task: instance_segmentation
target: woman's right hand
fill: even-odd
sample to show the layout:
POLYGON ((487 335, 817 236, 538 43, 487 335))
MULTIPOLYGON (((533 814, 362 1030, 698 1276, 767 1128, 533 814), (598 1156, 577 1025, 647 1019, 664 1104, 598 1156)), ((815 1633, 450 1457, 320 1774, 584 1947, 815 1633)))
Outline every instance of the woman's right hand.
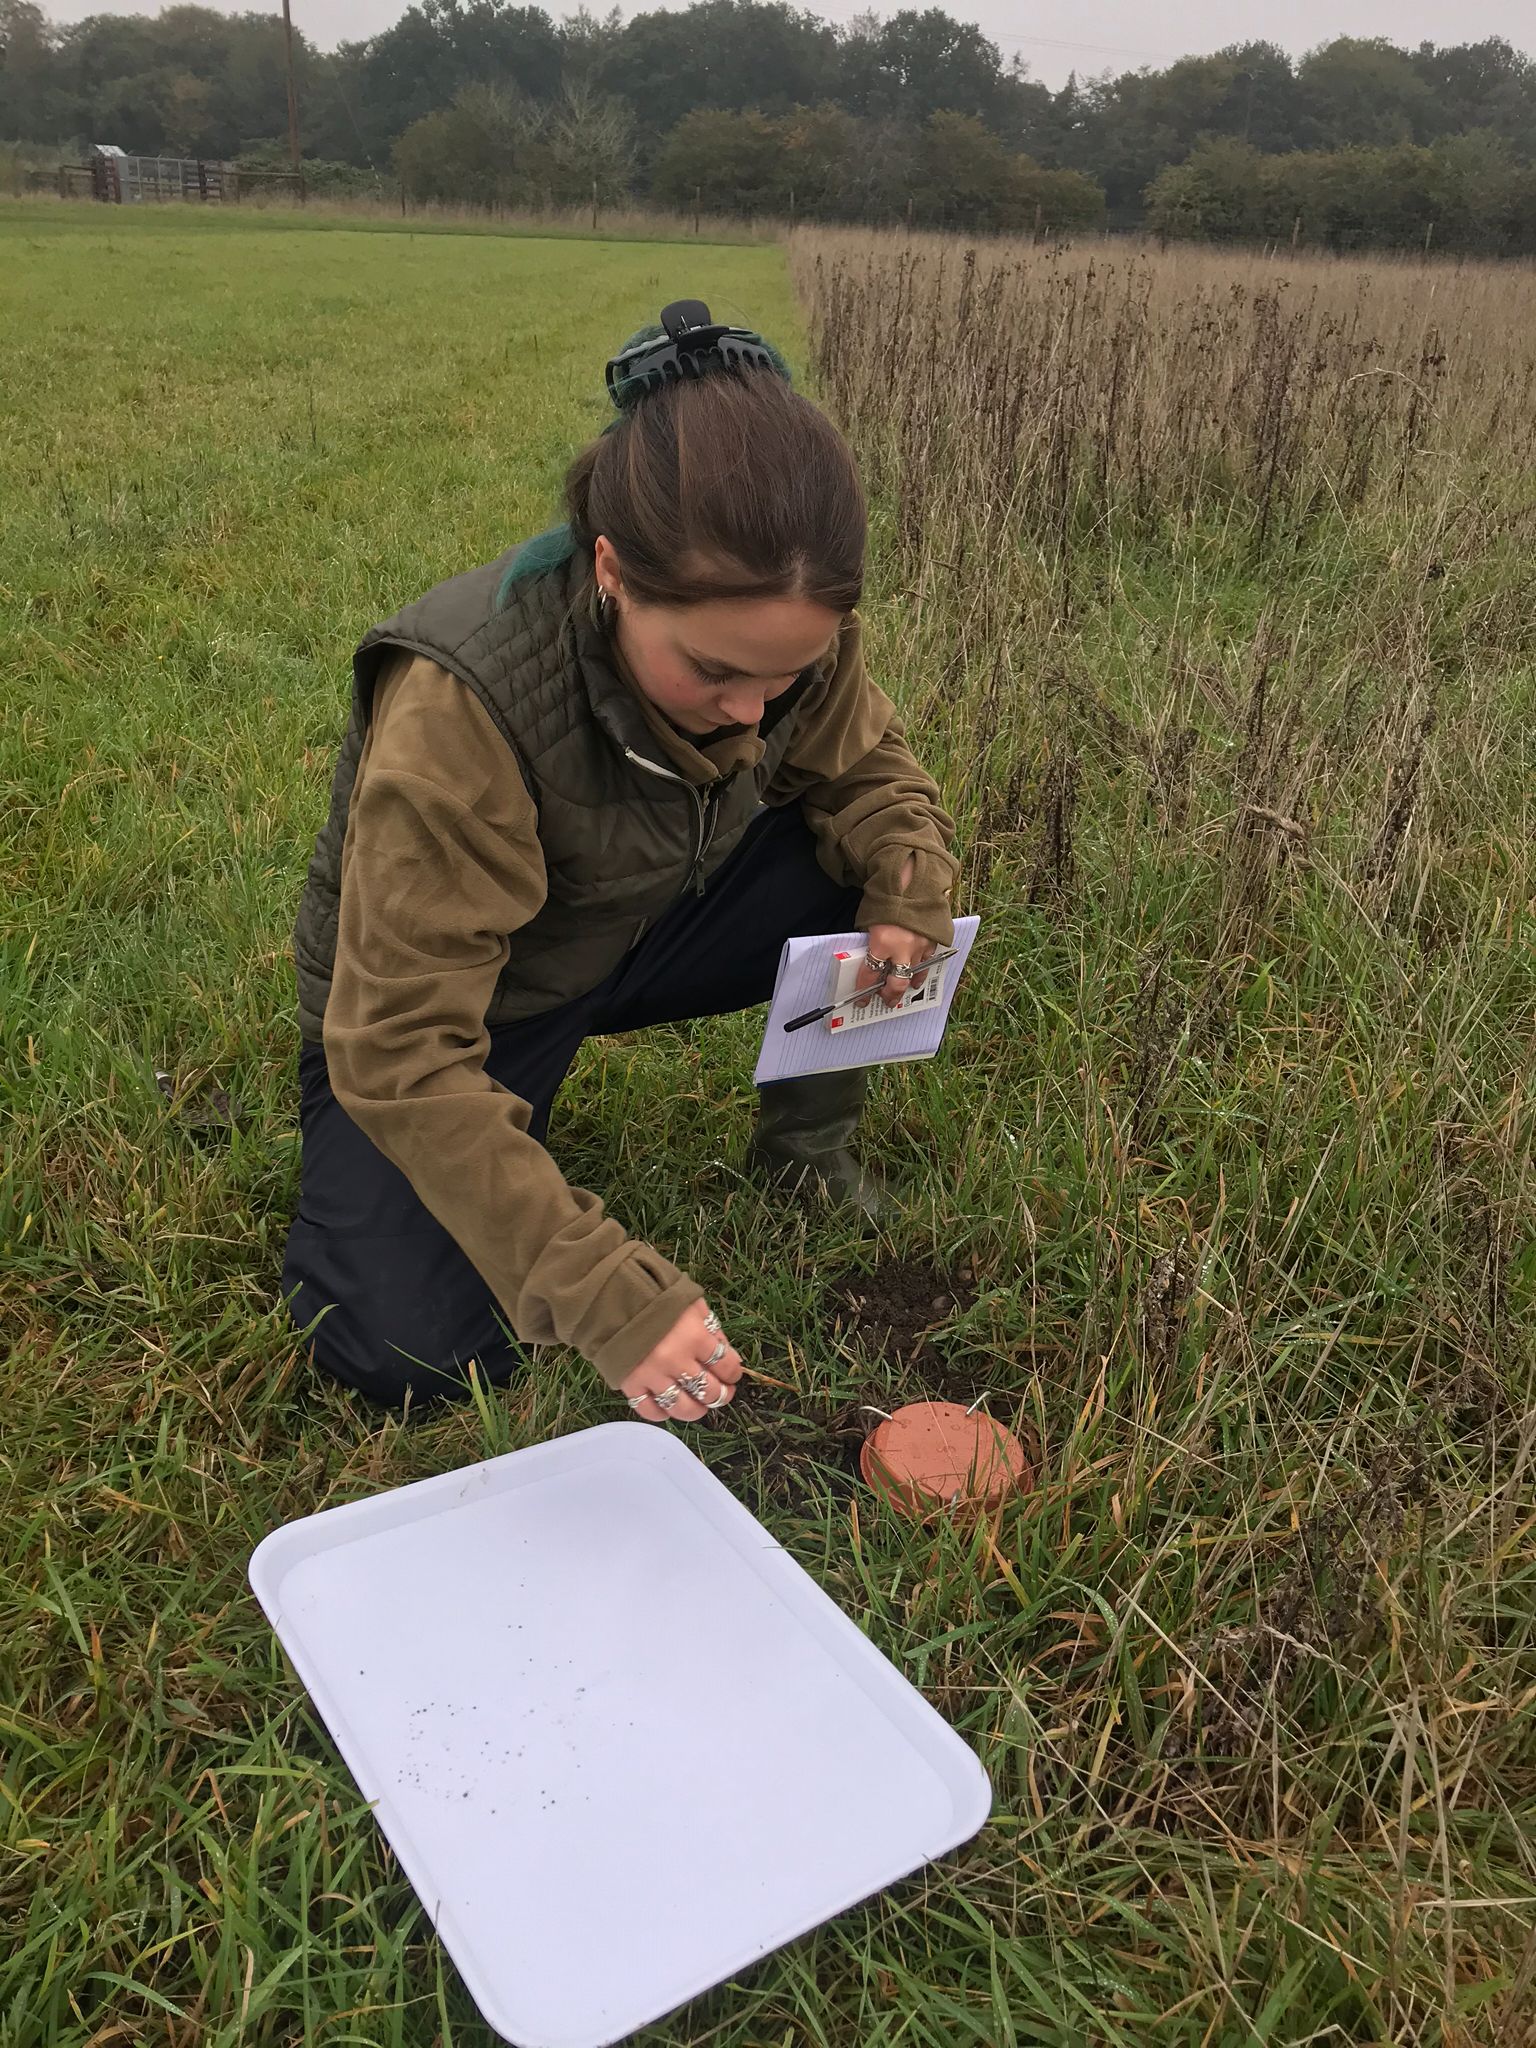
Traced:
POLYGON ((743 1369, 739 1354, 730 1346, 705 1300, 692 1303, 672 1329, 622 1382, 620 1390, 637 1416, 649 1422, 696 1421, 709 1411, 730 1403, 743 1369), (696 1398, 682 1383, 684 1376, 696 1382, 702 1377, 702 1398, 696 1398), (654 1397, 673 1392, 676 1398, 664 1408, 654 1397))

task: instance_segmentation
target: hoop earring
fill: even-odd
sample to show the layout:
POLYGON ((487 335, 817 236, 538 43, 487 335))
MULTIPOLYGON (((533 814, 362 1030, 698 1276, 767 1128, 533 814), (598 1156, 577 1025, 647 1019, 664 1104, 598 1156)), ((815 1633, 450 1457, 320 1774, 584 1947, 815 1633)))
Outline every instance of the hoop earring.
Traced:
POLYGON ((599 625, 605 632, 611 631, 615 615, 615 609, 611 595, 599 585, 597 592, 596 603, 599 625))

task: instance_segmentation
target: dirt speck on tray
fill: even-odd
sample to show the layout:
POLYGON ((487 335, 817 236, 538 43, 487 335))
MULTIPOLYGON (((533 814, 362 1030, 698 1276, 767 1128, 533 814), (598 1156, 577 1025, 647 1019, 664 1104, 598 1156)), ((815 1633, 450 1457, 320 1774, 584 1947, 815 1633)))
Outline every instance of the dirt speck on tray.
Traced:
POLYGON ((909 1364, 921 1359, 929 1347, 930 1335, 973 1307, 979 1291, 974 1273, 963 1269, 944 1271, 932 1264, 897 1259, 883 1262, 868 1273, 847 1273, 832 1283, 826 1295, 830 1313, 855 1339, 891 1363, 909 1364))

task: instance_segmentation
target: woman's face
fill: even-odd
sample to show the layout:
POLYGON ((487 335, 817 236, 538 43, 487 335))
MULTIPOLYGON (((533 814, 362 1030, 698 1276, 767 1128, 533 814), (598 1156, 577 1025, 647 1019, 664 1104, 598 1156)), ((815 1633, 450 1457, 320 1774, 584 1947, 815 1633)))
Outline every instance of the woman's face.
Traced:
POLYGON ((605 537, 598 537, 595 564, 598 585, 613 602, 619 646, 639 687, 668 720, 685 732, 702 735, 722 727, 757 725, 766 706, 827 652, 842 625, 841 615, 822 604, 791 597, 717 601, 681 606, 642 605, 626 595, 614 550, 605 537))

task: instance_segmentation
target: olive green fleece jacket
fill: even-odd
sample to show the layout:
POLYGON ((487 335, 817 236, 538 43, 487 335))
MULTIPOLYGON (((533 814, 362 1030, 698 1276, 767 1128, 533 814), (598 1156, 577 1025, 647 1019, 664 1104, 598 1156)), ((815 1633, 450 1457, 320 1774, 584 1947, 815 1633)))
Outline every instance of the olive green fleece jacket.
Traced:
MULTIPOLYGON (((546 886, 536 813, 512 751, 475 695, 443 666, 401 650, 381 676, 353 790, 343 848, 335 966, 322 1031, 335 1097, 472 1260, 521 1341, 572 1345, 616 1388, 704 1291, 648 1245, 628 1235, 593 1194, 568 1184, 548 1151, 528 1134, 529 1106, 486 1074, 486 1007, 509 952, 509 938, 541 908, 546 886)), ((952 938, 953 830, 934 783, 911 755, 889 699, 867 677, 856 614, 842 628, 835 660, 799 709, 794 742, 766 797, 800 802, 833 879, 863 885, 859 924, 900 923, 943 945, 952 938), (910 853, 915 871, 905 892, 900 877, 910 853)), ((663 718, 619 664, 670 766, 700 784, 756 759, 762 744, 751 729, 693 743, 663 718)))

